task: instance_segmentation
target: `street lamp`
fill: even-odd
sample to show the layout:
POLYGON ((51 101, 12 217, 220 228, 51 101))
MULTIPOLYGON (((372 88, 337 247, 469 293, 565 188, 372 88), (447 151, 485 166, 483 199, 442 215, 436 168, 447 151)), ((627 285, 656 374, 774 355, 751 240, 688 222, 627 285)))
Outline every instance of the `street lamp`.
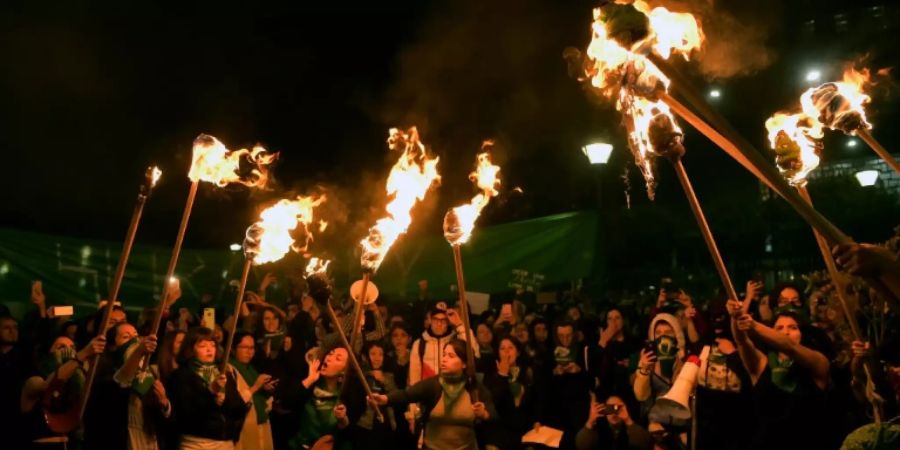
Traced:
POLYGON ((864 170, 856 173, 855 178, 857 179, 861 186, 866 187, 874 186, 878 179, 879 175, 879 171, 875 170, 864 170))
POLYGON ((709 96, 714 99, 717 99, 721 97, 721 91, 718 89, 713 89, 709 91, 709 96))
POLYGON ((593 143, 582 147, 583 152, 588 158, 591 164, 595 165, 600 164, 606 164, 610 157, 613 149, 612 145, 604 143, 593 143))
POLYGON ((242 249, 242 245, 238 243, 234 243, 229 246, 229 249, 234 252, 240 251, 242 249))
POLYGON ((812 69, 807 72, 805 77, 806 81, 811 82, 815 82, 820 80, 821 76, 822 75, 820 70, 816 69, 812 69))

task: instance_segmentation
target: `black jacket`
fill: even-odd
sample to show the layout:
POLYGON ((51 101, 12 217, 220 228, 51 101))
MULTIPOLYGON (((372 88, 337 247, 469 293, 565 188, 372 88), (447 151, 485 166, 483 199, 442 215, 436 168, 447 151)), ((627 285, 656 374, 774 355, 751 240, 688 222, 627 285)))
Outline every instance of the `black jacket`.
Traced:
POLYGON ((239 438, 242 427, 250 405, 244 402, 237 389, 236 382, 232 373, 228 373, 228 379, 225 389, 225 402, 220 406, 216 404, 214 395, 207 386, 204 380, 186 365, 182 365, 172 373, 167 384, 177 432, 181 435, 190 435, 215 440, 236 442, 239 438))

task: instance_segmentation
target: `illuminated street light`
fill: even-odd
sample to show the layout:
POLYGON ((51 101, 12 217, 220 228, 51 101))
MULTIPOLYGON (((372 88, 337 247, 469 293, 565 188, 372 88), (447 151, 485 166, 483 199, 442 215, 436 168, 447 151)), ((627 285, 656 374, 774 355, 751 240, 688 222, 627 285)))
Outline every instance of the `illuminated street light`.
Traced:
POLYGON ((822 74, 821 74, 820 70, 816 69, 812 69, 806 73, 805 79, 809 82, 815 82, 820 80, 822 74))
POLYGON ((712 89, 709 93, 709 95, 712 99, 713 98, 717 99, 721 97, 721 91, 718 89, 712 89))
POLYGON ((236 252, 241 250, 242 248, 241 244, 237 243, 234 243, 229 246, 230 250, 236 252))
POLYGON ((856 139, 852 138, 851 138, 847 140, 846 145, 847 147, 852 148, 856 147, 857 145, 858 144, 856 139))
POLYGON ((864 170, 856 173, 855 176, 861 186, 866 187, 874 186, 877 181, 880 173, 876 170, 864 170))
POLYGON ((591 164, 606 164, 610 157, 613 149, 612 145, 604 143, 594 143, 584 146, 582 149, 584 153, 588 158, 591 164))

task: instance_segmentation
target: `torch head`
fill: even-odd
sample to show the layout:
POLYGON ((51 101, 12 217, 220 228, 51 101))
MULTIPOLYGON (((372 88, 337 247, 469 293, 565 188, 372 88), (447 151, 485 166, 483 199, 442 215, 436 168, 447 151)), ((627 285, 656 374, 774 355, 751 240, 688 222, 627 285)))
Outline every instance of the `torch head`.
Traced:
POLYGON ((243 244, 243 249, 245 256, 245 258, 252 259, 259 253, 261 238, 265 231, 263 227, 257 222, 253 224, 246 230, 245 237, 243 244))
POLYGON ((810 98, 817 109, 819 113, 818 120, 824 125, 829 128, 839 130, 845 133, 850 134, 859 129, 867 125, 865 119, 859 111, 853 107, 849 99, 840 92, 839 86, 835 83, 826 83, 812 91, 810 98))
POLYGON ((452 245, 454 245, 460 242, 464 235, 464 231, 454 207, 446 212, 443 222, 443 229, 446 240, 452 245))
POLYGON ((318 305, 326 305, 332 296, 333 290, 330 281, 324 272, 315 272, 307 277, 306 281, 309 292, 309 296, 313 298, 318 305))
POLYGON ((677 129, 673 120, 668 114, 657 114, 651 120, 648 131, 649 140, 653 151, 659 155, 674 161, 683 157, 685 153, 685 149, 683 145, 683 135, 681 131, 677 129))

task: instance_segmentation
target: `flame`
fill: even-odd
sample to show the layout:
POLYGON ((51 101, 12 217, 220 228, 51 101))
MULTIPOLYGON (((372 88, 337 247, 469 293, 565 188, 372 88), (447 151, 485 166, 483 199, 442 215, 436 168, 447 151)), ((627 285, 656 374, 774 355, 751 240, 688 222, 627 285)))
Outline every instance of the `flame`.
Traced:
POLYGON ((793 114, 777 113, 765 122, 770 145, 776 154, 776 164, 784 177, 794 186, 805 186, 808 174, 817 167, 820 161, 819 152, 820 145, 818 141, 823 137, 823 131, 822 124, 803 113, 793 114))
POLYGON ((213 136, 202 134, 195 139, 193 147, 193 160, 188 176, 192 182, 205 181, 223 187, 230 183, 238 183, 251 187, 264 188, 268 180, 268 166, 278 157, 278 153, 270 153, 260 146, 256 146, 251 150, 242 149, 235 151, 230 151, 218 140, 213 136), (254 165, 249 174, 245 179, 240 174, 240 165, 243 159, 254 165))
POLYGON ((663 7, 659 7, 649 10, 649 6, 644 1, 636 1, 633 6, 648 17, 650 25, 651 34, 647 39, 649 43, 658 54, 667 60, 673 52, 680 54, 687 60, 691 51, 700 48, 704 38, 702 30, 695 17, 688 13, 674 13, 663 7))
POLYGON ((151 182, 150 187, 153 188, 158 182, 162 175, 162 171, 156 166, 152 166, 150 170, 151 170, 151 182))
POLYGON ((362 247, 361 266, 367 270, 377 270, 391 246, 404 233, 412 222, 411 209, 419 201, 423 200, 432 185, 440 180, 437 168, 439 158, 429 158, 424 145, 419 140, 417 129, 413 127, 404 132, 397 129, 390 129, 388 143, 391 150, 400 150, 402 154, 391 170, 386 186, 387 195, 391 198, 386 207, 387 216, 380 219, 369 230, 369 235, 360 242, 362 247))
POLYGON ((331 261, 329 260, 321 259, 317 257, 311 257, 306 267, 305 272, 305 277, 308 277, 314 274, 322 274, 326 273, 329 265, 331 261))
POLYGON ((864 86, 870 82, 870 73, 868 69, 858 71, 851 67, 844 71, 842 81, 826 83, 818 87, 807 90, 801 97, 801 106, 804 113, 820 122, 823 126, 833 129, 837 129, 853 135, 860 128, 871 129, 872 125, 866 121, 865 106, 872 99, 862 91, 864 86))
MULTIPOLYGON (((476 169, 469 175, 469 179, 474 182, 481 192, 474 196, 470 203, 452 209, 445 218, 444 230, 446 238, 451 245, 460 245, 465 243, 470 239, 475 223, 484 207, 489 203, 490 198, 498 195, 497 187, 501 184, 497 176, 501 168, 493 164, 489 153, 484 152, 477 155, 476 160, 476 169)), ((493 141, 485 141, 482 146, 482 151, 493 145, 493 141)))
POLYGON ((637 12, 621 9, 629 7, 622 5, 611 5, 615 10, 608 14, 604 8, 594 8, 592 28, 592 38, 586 53, 588 58, 586 74, 593 86, 606 96, 616 98, 616 108, 625 115, 625 122, 629 135, 629 147, 645 179, 649 196, 653 199, 655 183, 652 165, 652 157, 660 153, 654 146, 651 136, 665 125, 665 135, 681 137, 681 133, 667 105, 655 99, 657 91, 668 91, 669 79, 644 54, 651 48, 665 60, 673 54, 680 54, 687 60, 690 52, 701 47, 705 36, 695 17, 687 13, 674 13, 663 7, 651 8, 645 1, 639 0, 632 4, 637 12), (618 32, 626 37, 637 37, 637 41, 631 42, 621 36, 613 37, 610 30, 625 15, 631 14, 631 20, 638 12, 646 18, 647 29, 644 36, 638 25, 626 33, 618 32))
POLYGON ((253 224, 247 231, 244 247, 247 254, 253 255, 254 264, 262 264, 279 260, 292 249, 297 252, 305 250, 312 237, 307 228, 313 220, 314 209, 325 201, 325 196, 299 196, 295 199, 283 199, 260 213, 260 221, 253 224), (303 225, 307 232, 306 241, 302 247, 297 245, 292 233, 299 225, 303 225))

